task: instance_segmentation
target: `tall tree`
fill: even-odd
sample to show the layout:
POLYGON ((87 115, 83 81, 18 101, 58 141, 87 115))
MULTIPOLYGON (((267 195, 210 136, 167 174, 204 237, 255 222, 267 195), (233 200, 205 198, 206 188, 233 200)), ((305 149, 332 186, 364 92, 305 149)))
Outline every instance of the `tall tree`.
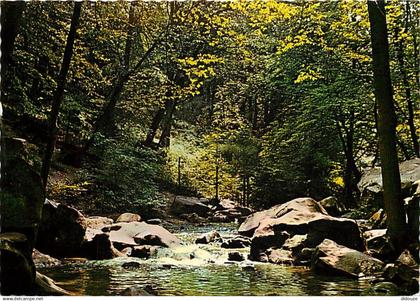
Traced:
POLYGON ((18 31, 19 23, 25 7, 25 1, 18 1, 14 2, 1 2, 1 11, 1 52, 2 81, 6 73, 9 63, 11 59, 15 41, 18 31))
POLYGON ((377 0, 375 1, 368 1, 368 10, 370 25, 371 35, 374 82, 374 91, 378 112, 378 128, 379 148, 382 170, 384 204, 387 215, 388 233, 396 249, 404 248, 407 243, 406 231, 407 229, 404 207, 401 191, 401 181, 399 172, 398 157, 396 145, 396 118, 390 73, 389 60, 389 49, 385 5, 384 0, 377 0))
POLYGON ((72 16, 70 29, 68 34, 61 67, 57 82, 57 87, 55 91, 49 120, 49 136, 41 170, 41 176, 43 180, 44 189, 46 188, 51 162, 57 139, 58 133, 58 126, 57 124, 60 107, 63 99, 66 80, 73 52, 73 47, 80 18, 82 2, 75 2, 72 16))
MULTIPOLYGON (((405 64, 404 40, 401 37, 398 42, 397 51, 397 57, 399 65, 405 92, 405 96, 407 105, 408 113, 407 119, 410 131, 410 134, 413 146, 415 157, 420 157, 420 148, 417 134, 416 133, 414 110, 412 95, 408 76, 405 64)), ((408 26, 409 10, 405 14, 405 29, 408 33, 408 26)), ((398 30, 397 33, 398 36, 398 30)))
POLYGON ((120 67, 119 74, 113 82, 110 92, 107 96, 103 111, 98 117, 93 127, 92 134, 82 149, 84 153, 91 147, 94 141, 96 133, 102 132, 106 135, 109 130, 109 128, 114 126, 115 110, 119 102, 125 86, 132 76, 136 74, 143 66, 143 65, 156 49, 162 41, 162 39, 172 22, 173 12, 171 9, 169 12, 168 19, 164 29, 160 31, 149 47, 132 67, 130 62, 133 61, 132 52, 134 33, 132 29, 134 18, 134 3, 130 4, 129 19, 129 25, 127 33, 127 38, 124 51, 123 63, 120 67))

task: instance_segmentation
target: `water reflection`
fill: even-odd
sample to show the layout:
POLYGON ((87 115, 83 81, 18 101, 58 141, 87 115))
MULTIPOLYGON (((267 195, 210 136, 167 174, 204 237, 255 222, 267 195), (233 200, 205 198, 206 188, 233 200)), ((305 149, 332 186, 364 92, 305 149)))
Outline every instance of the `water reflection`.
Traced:
POLYGON ((58 269, 50 268, 41 271, 59 282, 62 287, 79 295, 118 295, 123 289, 133 286, 140 286, 151 285, 159 295, 189 295, 226 296, 245 295, 262 296, 266 295, 291 296, 319 295, 328 296, 334 296, 369 295, 376 292, 370 290, 369 282, 336 277, 328 277, 316 275, 304 268, 288 267, 269 264, 258 264, 252 269, 244 269, 239 264, 225 265, 208 265, 199 267, 181 266, 173 266, 164 270, 157 264, 152 264, 139 260, 142 264, 139 269, 129 270, 122 268, 122 263, 128 260, 113 260, 92 262, 83 266, 65 266, 58 269))

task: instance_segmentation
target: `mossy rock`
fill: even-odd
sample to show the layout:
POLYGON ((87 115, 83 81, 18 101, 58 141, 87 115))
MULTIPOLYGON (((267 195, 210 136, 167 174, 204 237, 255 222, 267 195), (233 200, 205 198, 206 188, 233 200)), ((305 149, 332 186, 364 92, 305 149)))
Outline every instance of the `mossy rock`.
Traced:
POLYGON ((27 161, 27 153, 25 140, 17 139, 4 138, 2 141, 2 170, 0 199, 1 205, 2 219, 1 224, 3 232, 11 230, 18 231, 19 228, 36 228, 40 222, 43 203, 45 198, 42 183, 41 177, 27 161))
POLYGON ((0 234, 0 259, 1 267, 0 271, 1 291, 2 295, 16 295, 29 294, 33 286, 35 279, 35 266, 32 260, 26 236, 20 233, 13 233, 10 232, 6 233, 0 234))

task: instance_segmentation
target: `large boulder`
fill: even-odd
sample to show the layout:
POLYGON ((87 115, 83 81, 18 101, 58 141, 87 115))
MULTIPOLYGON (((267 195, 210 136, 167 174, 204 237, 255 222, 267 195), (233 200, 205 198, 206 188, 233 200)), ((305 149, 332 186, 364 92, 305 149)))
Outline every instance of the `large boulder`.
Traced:
POLYGON ((28 240, 24 234, 15 232, 0 233, 0 272, 1 294, 4 295, 9 295, 13 294, 15 295, 30 294, 35 282, 35 266, 32 260, 31 251, 28 240))
POLYGON ((415 294, 419 292, 419 283, 418 279, 419 275, 419 266, 417 261, 413 257, 408 250, 405 250, 398 258, 395 263, 386 265, 384 270, 383 277, 387 280, 397 284, 406 291, 410 294, 415 294))
POLYGON ((311 268, 317 272, 319 272, 334 275, 340 275, 355 278, 369 276, 379 276, 382 274, 385 264, 381 261, 356 250, 354 250, 338 244, 331 240, 325 239, 316 249, 315 253, 312 259, 311 268))
POLYGON ((248 216, 244 222, 240 226, 238 230, 239 234, 246 236, 252 237, 255 231, 260 225, 261 222, 268 219, 272 219, 283 216, 285 214, 290 211, 300 211, 304 210, 308 212, 319 213, 323 214, 328 215, 327 211, 321 206, 317 202, 310 198, 299 198, 283 204, 276 205, 266 210, 256 212, 248 216))
POLYGON ((2 156, 1 160, 0 195, 1 223, 0 227, 2 232, 17 232, 25 234, 30 248, 34 247, 36 230, 40 223, 43 203, 45 198, 41 177, 36 171, 34 167, 30 164, 31 160, 29 156, 31 145, 22 139, 16 138, 1 138, 1 152, 2 156))
POLYGON ((277 213, 281 211, 283 204, 279 204, 266 210, 256 212, 248 216, 245 220, 240 226, 238 230, 239 234, 246 236, 252 237, 255 231, 263 220, 276 217, 277 213))
POLYGON ((170 210, 172 213, 177 215, 186 214, 196 213, 197 214, 201 217, 207 217, 211 211, 211 209, 208 205, 203 203, 202 199, 194 197, 180 196, 179 195, 174 198, 174 200, 171 205, 170 210))
POLYGON ((76 209, 69 206, 46 200, 43 209, 42 221, 39 229, 37 243, 37 249, 42 252, 57 257, 75 257, 79 256, 81 247, 85 240, 86 228, 86 221, 81 212, 76 209))
MULTIPOLYGON (((362 199, 367 203, 373 204, 377 207, 383 207, 383 191, 381 169, 380 167, 375 167, 364 172, 361 179, 358 184, 358 188, 361 193, 362 199)), ((399 166, 401 178, 401 184, 403 192, 403 197, 408 197, 412 195, 412 188, 415 182, 420 179, 420 158, 416 158, 414 159, 402 162, 399 166)))
POLYGON ((109 236, 115 247, 121 250, 126 247, 140 245, 151 245, 167 247, 172 247, 180 245, 181 241, 174 235, 164 228, 158 225, 154 225, 143 222, 133 222, 129 223, 117 223, 104 228, 104 231, 109 232, 109 236))
POLYGON ((296 235, 307 235, 298 239, 293 246, 285 246, 292 249, 297 254, 303 248, 311 248, 315 247, 327 238, 335 241, 338 243, 357 250, 364 251, 365 247, 361 232, 357 224, 354 220, 341 218, 336 218, 329 216, 326 212, 317 202, 310 198, 299 198, 286 203, 270 212, 275 212, 275 218, 269 218, 259 221, 258 226, 254 232, 251 243, 251 252, 250 257, 255 260, 259 260, 265 257, 264 253, 270 248, 282 248, 285 242, 296 235))

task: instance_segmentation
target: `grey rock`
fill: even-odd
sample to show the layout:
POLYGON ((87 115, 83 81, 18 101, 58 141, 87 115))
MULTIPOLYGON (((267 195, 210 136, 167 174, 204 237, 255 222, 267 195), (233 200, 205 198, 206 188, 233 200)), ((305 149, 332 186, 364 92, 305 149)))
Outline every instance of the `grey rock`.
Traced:
POLYGON ((206 204, 202 203, 202 200, 198 198, 194 197, 178 196, 176 196, 170 207, 170 211, 175 214, 179 215, 184 214, 188 214, 195 213, 201 217, 207 217, 212 209, 206 204))
POLYGON ((80 211, 72 207, 47 200, 44 204, 43 210, 42 221, 39 228, 37 242, 36 246, 39 251, 49 254, 55 257, 79 257, 82 245, 85 241, 86 227, 86 220, 80 211))
POLYGON ((341 275, 355 278, 369 276, 377 276, 382 274, 385 264, 381 261, 356 250, 354 250, 338 244, 331 240, 325 239, 316 249, 316 251, 312 259, 311 268, 317 272, 335 275, 341 275))
POLYGON ((158 225, 154 225, 148 224, 144 222, 131 222, 129 223, 119 223, 112 225, 113 229, 109 233, 110 239, 113 243, 115 247, 119 249, 123 249, 127 247, 139 245, 153 245, 167 247, 172 247, 180 245, 181 241, 173 234, 164 228, 158 225))

